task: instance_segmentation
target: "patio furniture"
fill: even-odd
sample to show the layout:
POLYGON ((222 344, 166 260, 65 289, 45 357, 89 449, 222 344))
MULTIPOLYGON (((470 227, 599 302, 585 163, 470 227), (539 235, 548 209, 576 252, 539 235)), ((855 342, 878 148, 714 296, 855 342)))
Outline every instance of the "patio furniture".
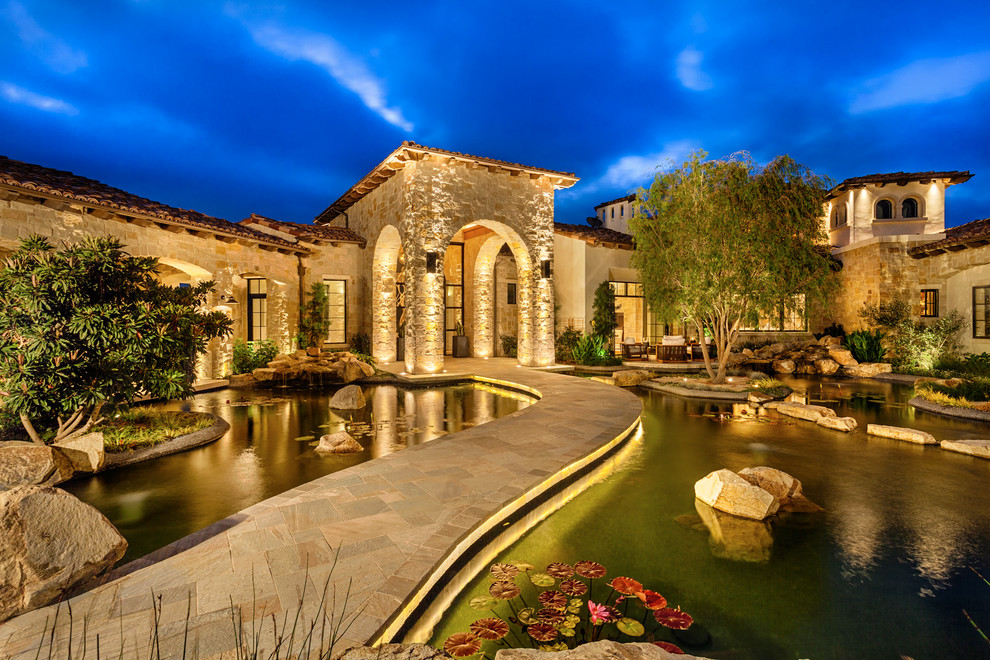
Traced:
POLYGON ((626 337, 620 345, 621 347, 623 360, 647 360, 649 344, 645 342, 637 342, 633 337, 626 337))
MULTIPOLYGON (((704 356, 702 352, 702 345, 698 343, 693 343, 691 347, 692 360, 703 360, 704 356)), ((717 352, 715 346, 710 341, 706 341, 708 348, 709 357, 712 359, 717 359, 717 352)))
POLYGON ((689 360, 688 347, 683 336, 665 336, 661 339, 661 344, 657 346, 657 360, 663 362, 685 362, 689 360))

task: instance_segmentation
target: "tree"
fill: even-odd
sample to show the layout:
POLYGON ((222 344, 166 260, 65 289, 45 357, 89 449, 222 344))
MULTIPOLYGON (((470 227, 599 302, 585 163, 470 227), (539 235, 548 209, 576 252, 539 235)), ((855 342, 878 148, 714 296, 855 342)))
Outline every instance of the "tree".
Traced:
POLYGON ((614 333, 617 326, 615 307, 615 298, 614 291, 608 281, 602 281, 596 289, 593 305, 594 314, 592 322, 592 330, 594 335, 602 338, 603 345, 611 349, 614 339, 614 333))
POLYGON ((636 246, 632 262, 640 271, 648 304, 665 322, 682 318, 696 325, 699 338, 710 333, 719 357, 716 370, 706 348, 704 354, 705 366, 714 383, 724 382, 728 357, 742 327, 763 317, 775 316, 800 306, 800 301, 825 301, 838 284, 827 248, 827 237, 822 219, 825 199, 832 182, 783 155, 762 168, 747 154, 738 154, 726 159, 706 161, 706 152, 698 151, 678 168, 658 173, 648 190, 640 191, 641 206, 630 222, 636 246))
POLYGON ((166 286, 156 279, 157 259, 129 256, 118 239, 89 237, 58 251, 43 237, 31 236, 2 265, 0 275, 0 371, 0 405, 19 418, 32 441, 42 444, 41 433, 54 428, 56 443, 87 433, 101 421, 103 408, 131 402, 141 393, 157 398, 178 398, 191 395, 196 355, 204 351, 209 340, 229 334, 231 322, 222 312, 201 312, 214 283, 206 282, 187 288, 166 286))
POLYGON ((306 348, 310 346, 320 347, 327 338, 330 327, 327 286, 320 282, 314 282, 311 286, 308 300, 303 304, 300 325, 300 348, 306 348))

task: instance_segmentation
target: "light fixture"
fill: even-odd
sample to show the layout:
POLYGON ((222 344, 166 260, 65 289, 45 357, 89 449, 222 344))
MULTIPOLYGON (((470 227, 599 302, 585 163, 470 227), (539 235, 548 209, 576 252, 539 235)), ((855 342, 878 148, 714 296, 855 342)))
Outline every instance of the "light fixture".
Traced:
POLYGON ((541 269, 542 279, 549 279, 551 275, 552 263, 550 259, 544 259, 541 263, 541 269))
POLYGON ((232 294, 228 296, 223 294, 219 296, 219 300, 221 304, 230 305, 234 305, 239 304, 232 294))

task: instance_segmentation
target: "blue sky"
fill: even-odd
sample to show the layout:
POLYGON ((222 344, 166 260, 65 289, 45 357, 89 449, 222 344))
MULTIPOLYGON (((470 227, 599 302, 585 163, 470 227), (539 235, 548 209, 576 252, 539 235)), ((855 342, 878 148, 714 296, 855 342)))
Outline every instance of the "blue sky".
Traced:
POLYGON ((582 223, 596 204, 625 194, 648 182, 657 166, 702 147, 715 157, 746 149, 762 162, 784 153, 836 180, 877 172, 968 169, 977 176, 949 190, 947 225, 990 216, 990 2, 826 2, 548 2, 264 3, 156 0, 105 2, 0 0, 0 155, 81 174, 161 202, 238 221, 253 212, 285 220, 308 222, 407 138, 431 146, 578 173, 583 181, 557 196, 556 219, 582 223))

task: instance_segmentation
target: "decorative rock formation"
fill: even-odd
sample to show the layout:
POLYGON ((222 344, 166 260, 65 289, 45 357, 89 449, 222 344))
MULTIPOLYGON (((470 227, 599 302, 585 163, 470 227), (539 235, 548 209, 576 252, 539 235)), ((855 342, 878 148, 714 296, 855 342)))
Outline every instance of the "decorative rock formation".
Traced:
POLYGON ((128 544, 109 521, 96 509, 63 491, 48 487, 27 486, 0 493, 0 621, 54 601, 73 588, 89 580, 109 568, 123 556, 128 544))
POLYGON ((890 373, 893 367, 887 363, 858 363, 860 364, 843 366, 842 371, 843 374, 850 377, 872 377, 881 373, 890 373))
POLYGON ((840 364, 836 361, 830 358, 824 358, 816 360, 814 363, 817 371, 823 375, 831 375, 835 373, 839 370, 840 364))
POLYGON ((849 432, 855 430, 858 426, 856 419, 852 417, 844 417, 822 416, 815 422, 820 426, 834 430, 849 432))
POLYGON ((54 445, 70 462, 74 471, 88 473, 95 472, 101 468, 105 461, 104 437, 102 432, 94 432, 54 445))
POLYGON ((330 408, 344 410, 354 410, 363 409, 366 405, 366 400, 360 387, 356 385, 348 385, 337 391, 331 399, 329 403, 330 408))
POLYGON ((829 357, 840 365, 843 366, 850 366, 857 365, 858 361, 853 356, 850 350, 837 347, 831 347, 828 351, 829 357))
POLYGON ((573 649, 556 652, 547 652, 536 649, 512 648, 499 650, 495 655, 495 660, 706 660, 700 657, 684 654, 673 654, 650 643, 640 642, 623 644, 609 640, 600 641, 583 644, 573 649))
POLYGON ((229 377, 228 387, 234 388, 245 387, 249 387, 254 385, 259 381, 251 374, 237 374, 229 377))
POLYGON ((929 433, 917 430, 905 428, 875 424, 868 424, 867 429, 867 434, 919 444, 938 444, 935 438, 929 433))
POLYGON ((322 453, 354 453, 363 451, 365 449, 352 436, 345 431, 341 431, 330 435, 323 435, 320 439, 319 444, 316 448, 316 451, 322 453))
POLYGON ((747 398, 748 402, 759 405, 760 404, 764 404, 773 400, 775 398, 770 395, 763 392, 755 391, 749 393, 747 398))
POLYGON ((943 449, 986 459, 990 459, 990 440, 982 439, 970 439, 966 440, 943 440, 940 444, 943 449))
POLYGON ((623 370, 615 371, 612 375, 613 380, 615 385, 622 387, 634 387, 639 385, 644 381, 653 377, 653 374, 647 370, 637 370, 623 370))
POLYGON ((762 488, 753 485, 729 469, 722 469, 713 472, 695 483, 695 494, 698 499, 714 508, 727 513, 756 520, 762 520, 778 511, 779 504, 774 496, 762 488))
POLYGON ((260 368, 253 370, 252 375, 258 382, 263 382, 271 380, 274 376, 276 369, 272 368, 260 368))
POLYGON ((712 553, 716 557, 736 561, 755 562, 765 562, 770 560, 773 541, 772 532, 768 522, 741 518, 718 511, 696 498, 695 507, 702 521, 709 533, 709 543, 712 553))
POLYGON ((773 370, 777 373, 786 374, 790 374, 795 371, 796 365, 794 361, 790 359, 781 359, 779 360, 774 360, 772 364, 773 370))
POLYGON ((786 472, 765 466, 745 468, 737 474, 750 483, 768 492, 776 498, 782 511, 794 511, 807 512, 822 511, 821 507, 813 503, 803 494, 801 482, 786 472))
POLYGON ((806 420, 816 422, 822 417, 833 417, 836 415, 833 409, 823 406, 819 406, 788 402, 778 404, 775 408, 778 413, 788 416, 806 420))
POLYGON ((51 486, 71 478, 73 471, 71 462, 60 452, 51 447, 28 442, 0 442, 0 491, 10 490, 16 487, 32 485, 51 486))

